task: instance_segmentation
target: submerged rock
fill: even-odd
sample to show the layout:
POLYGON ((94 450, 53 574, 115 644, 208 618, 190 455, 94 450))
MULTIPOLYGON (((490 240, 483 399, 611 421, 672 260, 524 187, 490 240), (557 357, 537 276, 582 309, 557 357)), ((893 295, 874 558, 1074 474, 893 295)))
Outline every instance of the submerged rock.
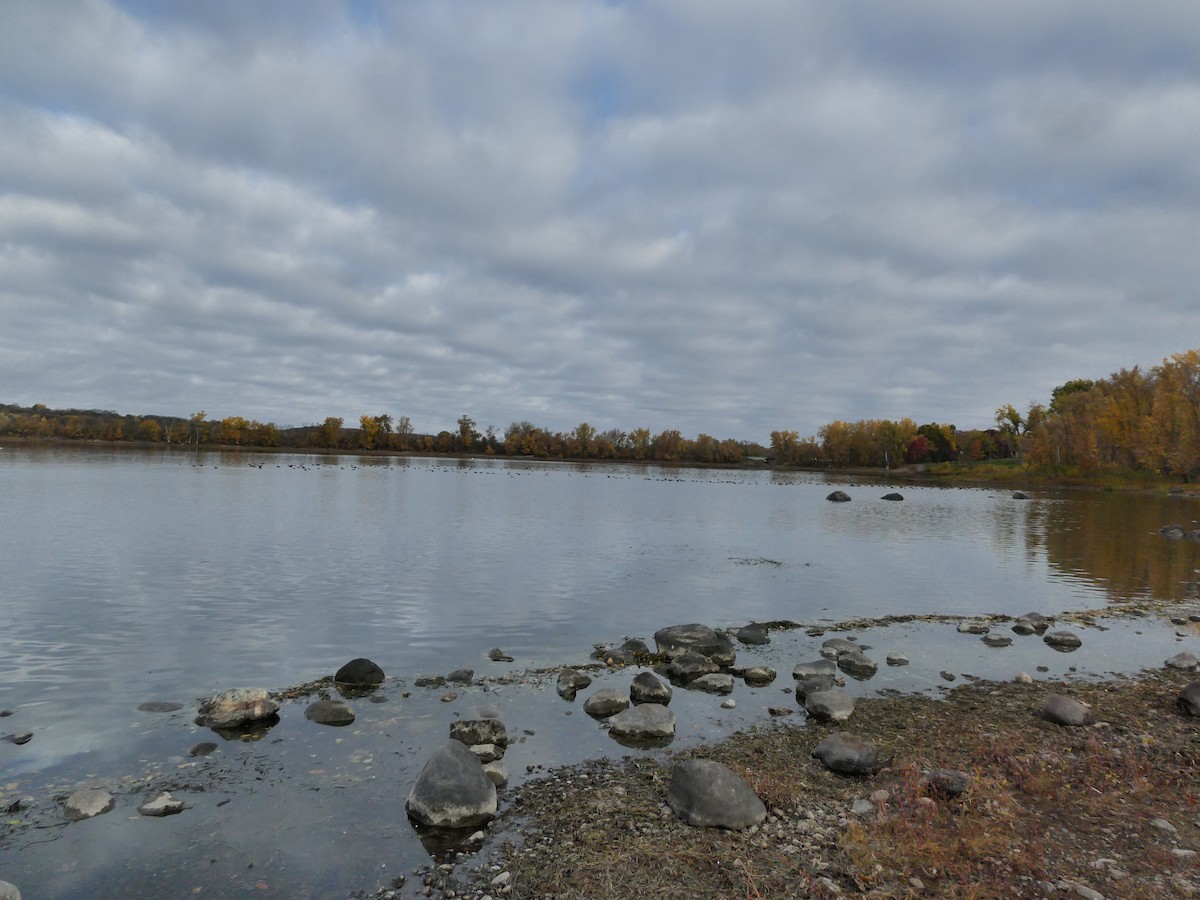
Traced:
POLYGON ((682 820, 695 827, 713 827, 734 830, 742 830, 760 824, 766 817, 766 807, 744 778, 722 764, 711 760, 690 759, 676 765, 672 772, 667 794, 667 804, 682 820))
POLYGON ((798 679, 795 683, 795 694, 801 706, 809 694, 832 689, 837 685, 833 675, 814 675, 798 679))
POLYGON ((823 658, 835 660, 843 653, 847 653, 861 651, 862 647, 857 643, 846 638, 836 637, 832 637, 824 641, 821 646, 820 653, 823 658))
POLYGON ((475 708, 467 711, 463 718, 450 724, 449 737, 468 746, 492 744, 505 748, 509 742, 506 726, 497 716, 485 714, 492 711, 475 708))
POLYGON ((1036 612, 1031 612, 1018 617, 1011 628, 1015 633, 1025 636, 1035 634, 1042 634, 1049 628, 1049 622, 1044 616, 1036 612))
POLYGON ((847 494, 841 490, 837 490, 827 495, 826 499, 831 502, 849 502, 852 498, 847 494))
POLYGON ((777 676, 776 670, 767 666, 754 666, 741 670, 739 674, 743 679, 746 684, 750 686, 764 686, 773 682, 777 676))
POLYGON ((406 808, 410 817, 423 824, 441 828, 464 828, 483 824, 492 818, 497 810, 496 785, 485 772, 482 764, 466 745, 458 741, 450 741, 435 751, 423 768, 406 802, 406 808))
POLYGON ((900 493, 892 492, 882 496, 881 500, 896 502, 905 500, 904 498, 900 493))
POLYGON ((986 645, 993 648, 1001 648, 1009 646, 1013 643, 1012 638, 1005 635, 990 633, 985 635, 981 638, 982 642, 986 645))
POLYGON ((673 659, 689 651, 697 653, 707 657, 720 667, 728 667, 734 665, 736 654, 735 648, 729 636, 702 624, 668 626, 654 633, 654 637, 658 652, 669 659, 673 659))
POLYGON ((343 726, 351 724, 355 719, 355 713, 349 705, 341 701, 326 699, 320 699, 308 706, 305 711, 305 718, 318 724, 332 726, 343 726))
POLYGON ((646 643, 639 639, 629 639, 616 648, 610 648, 602 651, 597 655, 609 665, 632 665, 647 659, 652 655, 646 643))

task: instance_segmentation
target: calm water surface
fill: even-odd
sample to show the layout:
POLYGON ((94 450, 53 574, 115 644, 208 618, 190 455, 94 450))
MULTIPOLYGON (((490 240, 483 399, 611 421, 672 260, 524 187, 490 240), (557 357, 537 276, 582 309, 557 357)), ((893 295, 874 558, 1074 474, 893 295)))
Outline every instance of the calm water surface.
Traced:
MULTIPOLYGON (((0 805, 28 795, 40 803, 41 834, 27 824, 0 835, 0 874, 31 896, 129 895, 328 896, 377 885, 423 857, 402 802, 427 752, 444 738, 453 709, 411 686, 416 677, 466 666, 488 675, 585 661, 594 644, 651 635, 666 624, 699 621, 718 627, 781 619, 816 624, 893 615, 1059 612, 1151 601, 1189 612, 1199 602, 1197 546, 1157 536, 1167 521, 1195 528, 1195 500, 1094 493, 1044 494, 1019 502, 1003 490, 901 486, 904 503, 882 501, 884 483, 841 484, 853 502, 827 503, 834 482, 815 475, 545 463, 11 447, 0 451, 0 610, 0 709, 0 734, 34 732, 27 745, 0 744, 0 805), (239 684, 279 688, 327 675, 357 655, 374 659, 389 673, 387 704, 361 704, 354 729, 319 729, 291 708, 264 742, 229 745, 203 763, 180 755, 211 733, 191 725, 196 699, 239 684), (53 793, 100 783, 122 795, 125 810, 66 828, 51 820, 53 793), (187 777, 201 766, 210 788, 187 795, 192 809, 169 820, 130 820, 145 787, 187 777), (147 699, 181 701, 185 710, 167 715, 136 712, 147 699), (494 645, 517 659, 508 665, 486 659, 494 645)), ((944 624, 903 624, 863 637, 881 651, 902 650, 915 661, 853 689, 933 689, 941 668, 1000 679, 1042 663, 1050 673, 1129 671, 1155 664, 1194 640, 1153 618, 1085 634, 1085 652, 1068 658, 1043 647, 985 652, 944 624)), ((528 724, 508 760, 512 772, 622 751, 582 713, 569 719, 554 690, 468 690, 504 707, 509 730, 528 724)), ((682 697, 672 708, 697 720, 682 740, 701 740, 761 719, 795 663, 815 656, 819 642, 800 631, 776 635, 770 648, 743 651, 741 659, 775 665, 784 677, 770 689, 739 689, 739 712, 725 715, 710 697, 682 697)))

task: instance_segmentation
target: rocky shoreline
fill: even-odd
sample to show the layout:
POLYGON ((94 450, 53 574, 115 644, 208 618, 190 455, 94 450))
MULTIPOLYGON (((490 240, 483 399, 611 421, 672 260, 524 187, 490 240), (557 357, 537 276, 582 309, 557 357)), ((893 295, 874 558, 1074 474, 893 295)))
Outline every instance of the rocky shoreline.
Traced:
MULTIPOLYGON (((721 631, 697 624, 667 627, 654 634, 654 651, 639 639, 598 649, 591 664, 478 678, 471 669, 420 678, 411 684, 453 719, 440 747, 425 746, 426 768, 408 793, 407 812, 435 860, 359 897, 489 898, 935 896, 1189 896, 1199 891, 1200 796, 1193 784, 1200 752, 1194 717, 1200 710, 1197 658, 1185 651, 1134 677, 1098 682, 1039 680, 1019 672, 1012 681, 965 680, 939 699, 924 695, 853 696, 845 686, 873 679, 884 656, 853 635, 903 622, 945 623, 987 653, 1021 639, 1066 654, 1081 645, 1071 623, 1105 631, 1101 620, 1145 613, 1131 609, 1056 616, 906 616, 805 628, 801 637, 820 640, 820 659, 796 662, 790 680, 765 665, 737 666, 738 645, 752 650, 803 627, 797 623, 756 623, 721 631), (504 685, 555 690, 567 707, 585 712, 619 744, 651 751, 552 769, 508 791, 503 759, 510 735, 486 694, 504 685), (749 728, 712 742, 668 751, 678 725, 671 699, 695 710, 735 707, 731 693, 738 682, 791 695, 749 728), (461 691, 479 691, 478 705, 455 704, 461 691)), ((404 687, 361 657, 325 678, 282 691, 235 689, 201 701, 195 724, 228 740, 256 740, 278 723, 281 704, 305 704, 303 719, 337 729, 355 722, 355 705, 387 701, 378 689, 404 687)), ((57 799, 63 825, 112 811, 114 796, 91 786, 57 799)), ((171 816, 185 809, 166 783, 145 795, 136 812, 147 817, 171 816)), ((1176 642, 1192 635, 1196 616, 1174 618, 1176 642)), ((148 702, 138 709, 171 714, 179 703, 148 702)), ((203 759, 217 744, 195 744, 188 756, 203 759)), ((887 668, 908 665, 902 653, 887 653, 887 668)), ((497 647, 488 659, 512 661, 497 647)), ((187 791, 205 790, 195 782, 177 785, 187 791)))

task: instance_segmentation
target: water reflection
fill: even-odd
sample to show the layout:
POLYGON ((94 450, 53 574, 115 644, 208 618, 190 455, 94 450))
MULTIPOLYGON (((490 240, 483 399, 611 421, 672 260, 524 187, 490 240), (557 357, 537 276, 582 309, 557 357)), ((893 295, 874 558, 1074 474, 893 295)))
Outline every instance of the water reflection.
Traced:
POLYGON ((1043 555, 1055 571, 1094 584, 1110 603, 1153 600, 1171 602, 1200 600, 1200 543, 1166 539, 1158 533, 1163 524, 1178 523, 1193 529, 1199 509, 1195 500, 1167 495, 1154 496, 1097 492, 1057 494, 1054 499, 1027 504, 1024 531, 1027 551, 1033 556, 1043 555))

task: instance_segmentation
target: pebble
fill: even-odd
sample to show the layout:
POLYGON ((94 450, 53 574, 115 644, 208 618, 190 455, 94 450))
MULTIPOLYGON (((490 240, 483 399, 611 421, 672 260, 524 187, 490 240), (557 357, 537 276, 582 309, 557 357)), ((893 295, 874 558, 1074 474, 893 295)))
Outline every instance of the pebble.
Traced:
POLYGON ((736 708, 736 701, 732 699, 727 699, 721 703, 721 707, 725 709, 732 709, 736 708))
POLYGON ((1074 892, 1077 896, 1085 898, 1085 900, 1105 900, 1104 895, 1097 891, 1081 883, 1076 883, 1074 886, 1074 892))
POLYGON ((1169 820, 1162 818, 1157 818, 1149 822, 1153 827, 1161 831, 1171 834, 1178 834, 1177 829, 1169 820))

